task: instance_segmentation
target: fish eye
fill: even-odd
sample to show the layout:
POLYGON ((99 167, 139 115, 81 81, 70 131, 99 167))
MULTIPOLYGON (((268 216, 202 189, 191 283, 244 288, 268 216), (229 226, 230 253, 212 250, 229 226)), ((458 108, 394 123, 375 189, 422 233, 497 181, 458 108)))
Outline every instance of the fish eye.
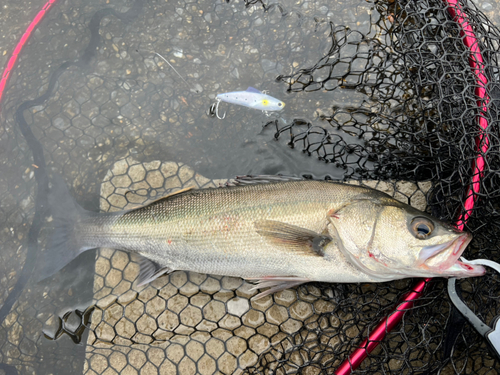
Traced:
POLYGON ((411 229, 412 233, 416 238, 421 239, 425 239, 431 235, 434 229, 434 225, 431 220, 428 219, 423 217, 417 217, 412 220, 411 225, 411 229))
POLYGON ((281 107, 282 105, 282 103, 277 103, 279 104, 277 105, 281 107))

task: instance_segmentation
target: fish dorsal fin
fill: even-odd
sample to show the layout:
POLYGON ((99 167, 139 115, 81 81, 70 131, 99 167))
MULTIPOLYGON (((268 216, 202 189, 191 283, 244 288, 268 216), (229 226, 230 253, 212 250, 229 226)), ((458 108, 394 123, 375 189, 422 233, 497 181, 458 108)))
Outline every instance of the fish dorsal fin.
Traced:
POLYGON ((267 220, 262 220, 254 223, 255 228, 257 233, 271 241, 274 245, 283 246, 287 249, 299 252, 305 255, 324 256, 324 247, 333 239, 326 235, 322 235, 310 230, 293 225, 277 221, 267 220))
POLYGON ((176 195, 186 192, 195 188, 192 186, 184 188, 183 188, 174 192, 172 192, 166 195, 152 201, 149 204, 157 202, 164 199, 169 198, 176 195))
POLYGON ((230 180, 224 184, 220 185, 220 187, 229 186, 256 184, 271 183, 293 181, 300 181, 304 180, 303 178, 291 176, 275 175, 246 175, 242 176, 238 176, 231 180, 230 180))
POLYGON ((148 202, 146 204, 131 208, 130 211, 133 211, 153 204, 158 203, 158 202, 176 195, 186 192, 190 190, 195 189, 195 187, 191 186, 192 187, 187 187, 168 194, 148 202))
POLYGON ((140 270, 139 275, 137 279, 137 286, 141 286, 151 282, 164 274, 168 274, 174 271, 167 267, 163 267, 157 263, 144 257, 145 256, 140 256, 140 270))
POLYGON ((252 87, 248 87, 246 91, 246 92, 257 93, 262 94, 262 92, 261 91, 257 89, 252 87))

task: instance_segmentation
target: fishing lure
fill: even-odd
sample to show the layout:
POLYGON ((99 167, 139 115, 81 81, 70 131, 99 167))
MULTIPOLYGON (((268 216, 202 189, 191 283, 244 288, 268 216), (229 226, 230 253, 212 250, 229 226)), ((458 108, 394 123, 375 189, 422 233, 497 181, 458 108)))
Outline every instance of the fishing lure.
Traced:
POLYGON ((209 114, 217 116, 217 118, 221 119, 225 118, 226 113, 224 113, 222 117, 219 114, 219 106, 220 102, 226 102, 264 111, 264 112, 281 111, 285 106, 284 102, 256 89, 252 87, 248 87, 246 91, 240 91, 217 94, 216 101, 210 108, 209 114))

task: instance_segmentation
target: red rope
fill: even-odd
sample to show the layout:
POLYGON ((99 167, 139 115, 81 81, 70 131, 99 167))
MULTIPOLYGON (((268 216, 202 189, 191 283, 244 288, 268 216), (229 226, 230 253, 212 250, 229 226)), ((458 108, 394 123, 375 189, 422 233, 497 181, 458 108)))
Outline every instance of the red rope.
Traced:
POLYGON ((46 4, 42 8, 30 24, 13 51, 11 56, 9 59, 1 77, 0 84, 0 104, 5 88, 5 87, 17 61, 18 57, 31 34, 52 6, 58 0, 48 0, 46 4))
MULTIPOLYGON (((448 6, 447 10, 453 19, 460 27, 460 32, 463 42, 470 49, 469 64, 475 76, 477 85, 475 91, 478 106, 482 113, 478 113, 478 123, 481 131, 476 140, 476 147, 477 155, 473 165, 473 179, 466 196, 464 207, 464 214, 458 219, 456 225, 462 231, 475 204, 475 199, 480 189, 480 181, 485 165, 484 154, 488 151, 489 141, 484 131, 488 128, 488 122, 483 114, 488 112, 487 106, 490 99, 486 92, 487 79, 484 73, 484 62, 476 36, 466 14, 457 0, 444 0, 448 6)), ((402 319, 405 313, 423 293, 424 287, 430 279, 428 278, 418 282, 410 293, 404 296, 402 301, 393 312, 389 315, 370 332, 369 337, 337 368, 335 375, 347 375, 358 368, 361 363, 402 319)))

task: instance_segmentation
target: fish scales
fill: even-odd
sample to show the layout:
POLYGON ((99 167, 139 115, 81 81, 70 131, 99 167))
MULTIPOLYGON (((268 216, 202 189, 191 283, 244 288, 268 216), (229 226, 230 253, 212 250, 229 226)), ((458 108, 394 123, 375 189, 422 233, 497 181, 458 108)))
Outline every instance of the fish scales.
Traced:
MULTIPOLYGON (((280 184, 266 184, 191 191, 155 202, 147 206, 122 214, 110 214, 105 221, 91 217, 84 222, 79 233, 81 243, 89 243, 94 247, 111 247, 140 253, 161 265, 174 269, 188 269, 199 272, 245 277, 256 277, 280 274, 288 275, 297 267, 300 256, 285 252, 283 246, 272 246, 255 231, 255 222, 261 220, 278 220, 320 233, 327 228, 327 211, 340 207, 346 200, 362 193, 356 189, 345 189, 346 185, 311 181, 291 181, 280 184), (240 268, 243 262, 246 269, 240 268)), ((311 267, 318 267, 316 263, 312 262, 311 267)))

